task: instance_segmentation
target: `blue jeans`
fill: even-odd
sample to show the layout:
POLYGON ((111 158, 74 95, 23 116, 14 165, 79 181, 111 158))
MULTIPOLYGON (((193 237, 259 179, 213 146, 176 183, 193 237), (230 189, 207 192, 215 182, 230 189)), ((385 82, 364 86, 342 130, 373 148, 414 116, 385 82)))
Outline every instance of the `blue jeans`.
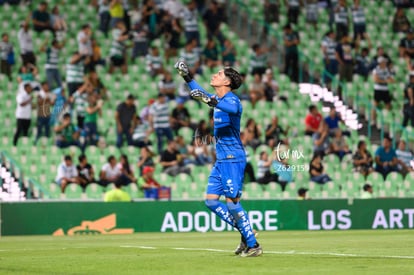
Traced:
POLYGON ((173 136, 172 129, 170 128, 156 128, 155 130, 157 138, 157 147, 159 155, 161 152, 162 154, 163 144, 163 138, 164 136, 167 137, 168 141, 169 141, 173 140, 173 136))
POLYGON ((123 137, 125 134, 127 141, 128 145, 133 145, 133 142, 131 132, 130 134, 129 129, 125 130, 122 130, 122 131, 120 134, 117 130, 117 138, 116 145, 118 148, 122 147, 123 143, 123 137))
POLYGON ((60 73, 58 69, 46 69, 46 76, 48 85, 50 89, 51 90, 52 90, 57 87, 61 87, 62 86, 62 82, 60 73))
POLYGON ((319 184, 325 184, 325 183, 333 180, 326 174, 320 174, 322 175, 314 176, 311 177, 311 181, 315 182, 319 184))
POLYGON ((42 134, 42 130, 44 129, 44 135, 49 138, 50 136, 50 117, 38 117, 37 124, 37 130, 36 143, 42 134))
POLYGON ((94 122, 87 122, 86 124, 85 122, 84 128, 86 132, 86 137, 87 141, 86 143, 90 145, 96 145, 96 143, 98 139, 97 124, 94 122))
POLYGON ((84 147, 80 144, 80 142, 76 140, 77 141, 65 141, 57 140, 56 142, 56 146, 62 149, 67 148, 71 146, 75 146, 79 147, 82 151, 82 152, 84 151, 84 147))

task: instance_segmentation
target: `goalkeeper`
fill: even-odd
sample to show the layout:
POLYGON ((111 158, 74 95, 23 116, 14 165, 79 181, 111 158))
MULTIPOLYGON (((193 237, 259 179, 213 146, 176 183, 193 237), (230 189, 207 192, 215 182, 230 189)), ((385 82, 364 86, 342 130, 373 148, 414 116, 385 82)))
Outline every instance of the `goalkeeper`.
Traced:
POLYGON ((240 100, 232 91, 238 88, 242 84, 242 79, 239 73, 232 68, 227 67, 212 76, 210 84, 215 89, 216 95, 209 94, 193 79, 187 65, 182 61, 178 61, 175 65, 175 67, 191 89, 190 96, 214 108, 214 136, 216 143, 216 162, 213 167, 209 177, 206 195, 206 205, 210 209, 223 220, 237 229, 241 235, 241 242, 235 251, 235 254, 245 257, 254 257, 262 255, 262 248, 257 242, 247 214, 240 203, 246 160, 245 152, 240 139, 240 123, 242 112, 242 106, 240 100), (220 196, 226 196, 226 203, 219 201, 220 196))

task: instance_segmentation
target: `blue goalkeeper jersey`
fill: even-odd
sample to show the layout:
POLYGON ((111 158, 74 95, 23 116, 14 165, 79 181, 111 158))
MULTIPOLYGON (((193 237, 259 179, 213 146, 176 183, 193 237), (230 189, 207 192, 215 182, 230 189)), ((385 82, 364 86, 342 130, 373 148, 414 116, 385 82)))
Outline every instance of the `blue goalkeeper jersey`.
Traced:
MULTIPOLYGON (((216 97, 218 103, 214 109, 214 134, 216 145, 216 158, 218 162, 246 162, 246 156, 240 137, 240 123, 242 112, 242 105, 239 98, 233 92, 229 92, 221 98, 216 97)), ((191 90, 198 89, 202 91, 210 97, 213 96, 208 93, 196 82, 193 80, 188 83, 191 90)))

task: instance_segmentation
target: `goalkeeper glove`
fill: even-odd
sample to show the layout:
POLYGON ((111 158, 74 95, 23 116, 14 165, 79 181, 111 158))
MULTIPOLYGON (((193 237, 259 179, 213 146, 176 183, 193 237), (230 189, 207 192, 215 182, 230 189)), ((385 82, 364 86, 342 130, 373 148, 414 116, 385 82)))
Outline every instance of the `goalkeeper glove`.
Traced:
POLYGON ((217 99, 214 97, 210 97, 207 95, 202 91, 198 89, 195 89, 190 92, 190 95, 193 99, 200 100, 205 103, 211 107, 215 107, 218 103, 217 99))
POLYGON ((180 74, 187 83, 191 81, 192 80, 192 76, 186 63, 182 61, 177 61, 175 65, 174 66, 177 70, 179 74, 180 74))

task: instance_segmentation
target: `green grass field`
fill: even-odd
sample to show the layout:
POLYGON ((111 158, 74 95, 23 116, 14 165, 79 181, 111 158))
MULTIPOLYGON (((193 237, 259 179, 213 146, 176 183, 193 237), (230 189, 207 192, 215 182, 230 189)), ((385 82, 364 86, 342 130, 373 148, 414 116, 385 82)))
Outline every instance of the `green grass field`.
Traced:
POLYGON ((142 233, 131 235, 107 235, 64 237, 36 236, 26 237, 1 237, 0 242, 0 274, 176 274, 314 274, 414 274, 414 232, 409 230, 359 231, 332 231, 318 232, 300 231, 260 232, 259 239, 265 253, 259 258, 243 258, 233 255, 233 249, 237 246, 239 239, 237 232, 215 233, 142 233))

